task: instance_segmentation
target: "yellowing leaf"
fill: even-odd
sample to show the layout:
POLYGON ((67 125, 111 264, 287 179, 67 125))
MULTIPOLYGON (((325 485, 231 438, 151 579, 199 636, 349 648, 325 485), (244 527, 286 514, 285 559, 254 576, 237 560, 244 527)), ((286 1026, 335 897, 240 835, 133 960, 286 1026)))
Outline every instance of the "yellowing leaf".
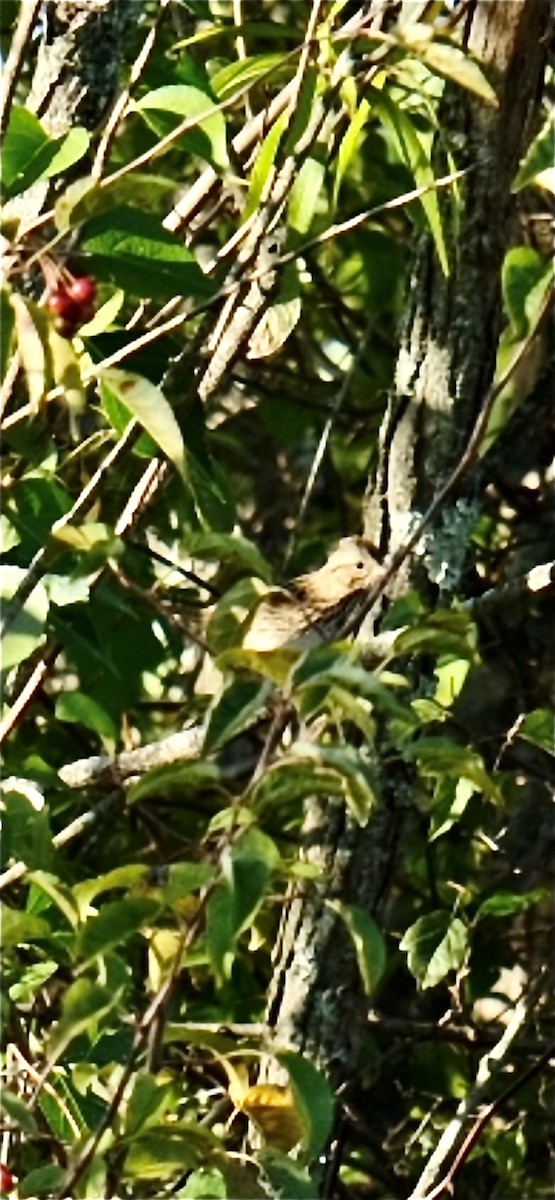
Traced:
POLYGON ((38 412, 46 391, 46 358, 43 338, 37 326, 37 307, 16 293, 10 297, 14 314, 18 348, 27 384, 30 405, 33 413, 38 412))
POLYGON ((101 382, 107 386, 150 435, 160 448, 174 464, 181 474, 185 476, 185 449, 180 428, 171 407, 160 388, 145 378, 127 371, 111 368, 101 372, 101 382))
POLYGON ((246 1114, 263 1134, 266 1143, 284 1150, 289 1150, 303 1138, 305 1133, 304 1123, 296 1107, 292 1090, 286 1086, 274 1084, 258 1084, 249 1088, 241 1103, 236 1105, 246 1114))

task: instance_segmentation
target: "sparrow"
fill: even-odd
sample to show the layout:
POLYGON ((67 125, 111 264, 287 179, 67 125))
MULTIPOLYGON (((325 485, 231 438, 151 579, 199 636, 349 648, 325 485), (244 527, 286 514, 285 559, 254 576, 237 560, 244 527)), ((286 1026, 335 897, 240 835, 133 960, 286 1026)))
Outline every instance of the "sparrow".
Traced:
POLYGON ((380 572, 380 563, 377 550, 368 539, 353 536, 343 538, 322 567, 313 572, 298 576, 279 588, 274 588, 262 598, 249 621, 243 641, 243 648, 256 651, 270 651, 284 646, 309 649, 338 638, 347 619, 376 582, 380 572))

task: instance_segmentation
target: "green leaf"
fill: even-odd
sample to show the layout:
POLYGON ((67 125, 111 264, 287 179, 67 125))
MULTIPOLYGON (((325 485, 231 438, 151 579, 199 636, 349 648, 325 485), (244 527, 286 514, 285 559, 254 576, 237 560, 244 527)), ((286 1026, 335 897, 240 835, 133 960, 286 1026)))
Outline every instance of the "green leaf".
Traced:
POLYGON ((124 293, 121 289, 117 289, 106 302, 97 309, 92 318, 80 327, 79 334, 80 338, 94 337, 108 330, 113 324, 124 303, 125 298, 124 293))
POLYGON ((219 600, 207 628, 206 634, 209 646, 214 653, 224 652, 240 643, 244 626, 250 611, 265 589, 260 583, 253 579, 241 579, 225 592, 224 596, 219 600))
POLYGON ((165 904, 172 906, 184 896, 190 895, 210 883, 214 876, 214 868, 210 864, 201 862, 179 862, 169 865, 167 881, 160 887, 160 895, 165 904))
POLYGON ((49 381, 47 358, 48 341, 45 315, 33 302, 15 293, 11 294, 11 303, 14 315, 17 344, 25 377, 31 409, 34 415, 39 411, 45 395, 49 381))
POLYGON ((173 1179, 175 1175, 199 1167, 202 1163, 206 1163, 214 1141, 213 1135, 207 1130, 192 1124, 188 1126, 175 1123, 168 1126, 155 1127, 142 1133, 133 1141, 124 1163, 124 1177, 144 1181, 173 1179))
POLYGON ((285 111, 274 123, 270 130, 266 135, 258 151, 249 179, 249 185, 243 215, 245 221, 256 211, 264 195, 268 184, 272 176, 272 169, 283 134, 287 128, 289 116, 285 111))
MULTIPOLYGON (((430 159, 430 154, 410 117, 383 92, 374 92, 373 105, 386 126, 392 131, 398 146, 401 157, 412 174, 417 187, 433 187, 435 178, 430 159)), ((449 276, 449 265, 441 213, 437 193, 431 189, 419 201, 425 213, 442 269, 445 276, 449 276)))
POLYGON ((423 617, 416 616, 416 622, 400 632, 395 641, 395 653, 404 654, 419 652, 455 656, 473 662, 476 658, 476 643, 477 639, 476 628, 473 621, 466 613, 449 610, 442 611, 438 610, 423 617))
POLYGON ((291 753, 295 758, 302 759, 313 765, 315 776, 321 771, 331 771, 336 777, 340 785, 340 791, 357 822, 361 825, 365 825, 377 803, 376 779, 369 765, 358 751, 351 746, 333 747, 298 741, 291 749, 291 753))
POLYGON ((8 990, 9 997, 16 1003, 29 1004, 34 1000, 38 992, 43 988, 45 983, 56 973, 59 965, 55 960, 48 960, 37 962, 24 969, 20 975, 17 982, 11 985, 8 990))
POLYGON ((374 995, 386 967, 386 949, 383 936, 375 922, 363 907, 346 904, 338 900, 328 900, 327 905, 342 918, 353 940, 359 968, 365 992, 371 999, 374 995))
POLYGON ((549 709, 536 709, 527 714, 523 722, 519 726, 517 735, 539 746, 550 754, 555 756, 555 714, 549 709))
POLYGON ((44 920, 27 913, 17 911, 0 901, 1 926, 2 930, 2 939, 4 950, 24 944, 31 944, 36 940, 50 937, 51 931, 49 924, 44 920))
POLYGON ((161 390, 145 378, 126 371, 112 368, 101 372, 101 383, 109 388, 149 434, 182 475, 186 476, 185 449, 182 434, 172 409, 161 390))
POLYGON ((435 805, 430 824, 430 842, 434 841, 445 834, 462 818, 470 800, 477 790, 476 784, 465 777, 457 780, 447 778, 441 781, 439 799, 435 805))
POLYGON ((407 953, 409 968, 423 990, 435 986, 443 980, 449 972, 459 970, 465 961, 468 949, 468 927, 461 919, 452 917, 452 913, 437 911, 420 918, 407 930, 400 944, 400 949, 407 953))
POLYGON ((80 691, 65 692, 56 699, 55 714, 57 720, 81 724, 97 733, 102 737, 112 739, 116 738, 118 730, 114 720, 98 701, 80 691))
POLYGON ((367 100, 363 98, 357 108, 341 141, 338 151, 333 193, 333 206, 336 206, 342 182, 357 151, 359 145, 361 132, 370 114, 370 106, 367 100))
POLYGON ((128 863, 107 873, 97 876, 74 885, 72 891, 81 919, 87 916, 89 907, 95 897, 105 892, 121 888, 127 889, 139 885, 148 876, 148 867, 139 863, 128 863))
POLYGON ((160 911, 159 903, 147 898, 129 898, 104 905, 100 913, 87 921, 77 939, 77 953, 86 962, 95 957, 104 954, 113 947, 121 944, 147 924, 152 923, 160 911))
POLYGON ((23 192, 41 177, 58 152, 60 141, 50 139, 36 116, 28 108, 13 105, 9 123, 2 145, 2 179, 6 200, 23 192))
POLYGON ((287 1071, 297 1107, 306 1131, 305 1139, 307 1159, 314 1161, 323 1150, 329 1138, 333 1122, 335 1107, 335 1098, 327 1079, 314 1065, 309 1059, 291 1051, 283 1051, 276 1055, 278 1061, 287 1071))
POLYGON ((65 1173, 63 1168, 55 1164, 48 1164, 32 1170, 24 1176, 19 1185, 18 1193, 22 1200, 34 1200, 35 1197, 50 1196, 55 1192, 62 1183, 65 1173))
POLYGON ((225 564, 236 569, 241 569, 268 582, 271 575, 271 569, 269 564, 255 544, 246 538, 235 533, 231 534, 208 532, 192 533, 187 539, 187 548, 192 557, 225 564))
POLYGON ((272 1188, 272 1194, 280 1197, 280 1200, 318 1200, 321 1194, 319 1189, 310 1176, 307 1169, 281 1151, 272 1147, 264 1147, 257 1156, 272 1188))
POLYGON ((12 344, 15 320, 14 311, 10 301, 10 295, 6 289, 2 288, 0 292, 0 381, 3 382, 7 367, 11 359, 13 348, 12 344))
POLYGON ((299 237, 306 235, 309 231, 318 202, 319 196, 325 177, 325 164, 315 157, 309 156, 303 164, 295 179, 290 196, 287 213, 287 223, 289 228, 299 237))
POLYGON ((4 1084, 0 1093, 0 1109, 10 1120, 19 1125, 22 1131, 26 1133, 32 1137, 38 1135, 38 1128, 36 1120, 33 1114, 29 1109, 29 1105, 18 1095, 13 1092, 4 1084))
POLYGON ((53 874, 40 870, 29 873, 29 881, 41 890, 58 908, 63 914, 71 927, 75 927, 79 921, 79 911, 71 889, 53 874))
POLYGON ((65 992, 62 999, 62 1012, 59 1020, 52 1030, 48 1044, 49 1055, 59 1057, 73 1039, 97 1027, 99 1022, 112 1010, 119 1000, 119 992, 114 993, 112 989, 98 984, 87 978, 74 980, 65 992))
POLYGON ((13 778, 5 781, 1 788, 2 831, 1 850, 4 863, 11 858, 24 861, 29 868, 45 868, 51 865, 53 854, 52 837, 48 811, 45 806, 42 794, 31 781, 13 778))
MULTIPOLYGON (((283 53, 269 53, 264 55, 250 56, 230 63, 221 68, 212 75, 210 82, 219 99, 224 100, 247 84, 253 82, 262 75, 283 65, 287 70, 287 65, 284 61, 283 53)), ((276 76, 274 72, 273 79, 274 83, 276 76)))
POLYGON ((70 130, 56 150, 53 157, 43 172, 43 178, 49 178, 65 172, 86 154, 90 144, 91 135, 84 127, 76 126, 70 130))
POLYGON ((549 891, 544 888, 538 888, 528 892, 521 893, 502 891, 487 898, 480 906, 476 915, 480 918, 486 916, 502 918, 525 911, 529 908, 549 900, 549 891))
POLYGON ((553 149, 555 126, 555 111, 552 110, 542 128, 533 141, 521 165, 513 185, 513 191, 518 192, 533 183, 542 184, 542 176, 551 181, 550 191, 554 191, 553 176, 553 149))
POLYGON ((205 300, 214 290, 214 284, 204 276, 192 254, 179 240, 165 230, 156 217, 138 208, 118 207, 87 220, 83 230, 80 246, 87 270, 102 281, 111 283, 136 297, 165 301, 180 295, 205 300))
POLYGON ((488 104, 494 106, 498 105, 497 96, 478 63, 460 48, 455 45, 420 36, 421 25, 415 24, 402 26, 399 31, 399 37, 403 44, 409 47, 432 72, 458 84, 466 90, 478 96, 488 104))
POLYGON ((204 752, 208 754, 221 747, 253 724, 264 712, 270 695, 273 689, 269 681, 234 680, 224 692, 211 711, 205 741, 204 752))
POLYGON ((423 774, 440 777, 449 776, 457 780, 466 779, 477 789, 493 800, 500 800, 498 786, 485 769, 481 756, 466 746, 459 745, 447 737, 422 737, 412 745, 403 747, 403 753, 407 758, 416 760, 423 774))
POLYGON ((162 1122, 171 1102, 175 1101, 174 1088, 173 1084, 161 1084, 149 1074, 137 1073, 125 1115, 124 1137, 134 1138, 140 1130, 152 1124, 162 1122))
POLYGON ((128 792, 128 803, 133 804, 153 796, 162 797, 185 793, 191 797, 200 792, 205 794, 215 790, 224 795, 220 769, 212 762, 188 762, 170 764, 152 769, 136 782, 130 785, 128 792))
POLYGON ((228 1193, 225 1178, 217 1168, 202 1168, 190 1174, 184 1187, 175 1194, 183 1200, 226 1200, 228 1193))
POLYGON ((553 263, 546 264, 545 259, 530 246, 518 246, 508 250, 503 264, 502 279, 504 301, 511 322, 513 337, 521 340, 528 334, 547 289, 553 279, 553 263))
POLYGON ((210 898, 207 915, 207 944, 210 957, 217 979, 222 980, 229 976, 235 951, 236 940, 244 930, 250 926, 263 901, 271 875, 280 857, 274 843, 258 829, 249 829, 221 859, 225 883, 210 898))
MULTIPOLYGON (((43 584, 38 583, 24 603, 2 640, 2 666, 5 671, 27 658, 41 642, 45 631, 49 607, 47 592, 43 584)), ((19 584, 26 578, 27 571, 20 567, 8 565, 2 567, 2 578, 0 584, 0 593, 5 607, 13 597, 19 584)))
POLYGON ((135 109, 149 119, 159 135, 169 132, 175 123, 168 126, 152 120, 152 113, 165 113, 185 119, 196 119, 199 127, 184 135, 183 141, 188 140, 193 152, 204 158, 220 170, 225 170, 229 164, 226 141, 226 130, 224 117, 221 112, 202 119, 204 114, 214 107, 215 102, 213 97, 197 88, 186 84, 164 86, 150 91, 134 105, 135 109))

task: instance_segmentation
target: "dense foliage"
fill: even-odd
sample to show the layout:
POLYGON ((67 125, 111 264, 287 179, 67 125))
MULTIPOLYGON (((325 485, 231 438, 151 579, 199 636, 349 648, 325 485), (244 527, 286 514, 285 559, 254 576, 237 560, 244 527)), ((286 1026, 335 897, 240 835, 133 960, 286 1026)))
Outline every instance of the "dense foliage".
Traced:
MULTIPOLYGON (((2 293, 4 700, 3 871, 3 1157, 21 1197, 405 1196, 513 1020, 490 1102, 498 1100, 457 1185, 463 1198, 550 1195, 548 1127, 553 1095, 541 966, 552 934, 546 865, 550 836, 549 784, 553 779, 552 663, 545 578, 536 599, 517 597, 509 618, 483 593, 549 559, 552 489, 545 451, 520 440, 512 489, 495 489, 514 446, 512 411, 545 384, 548 334, 541 322, 552 277, 542 245, 513 232, 504 265, 499 371, 533 345, 532 369, 512 377, 493 408, 484 445, 495 467, 479 481, 437 569, 435 595, 409 591, 390 606, 379 631, 390 638, 383 658, 360 642, 260 654, 240 648, 249 613, 267 586, 319 566, 340 536, 360 532, 397 356, 413 244, 430 237, 445 274, 449 272, 460 202, 459 145, 440 124, 445 86, 496 103, 488 75, 460 46, 453 6, 415 4, 421 22, 374 32, 350 3, 176 1, 138 4, 119 68, 125 103, 92 128, 74 118, 62 133, 28 107, 43 30, 26 43, 3 147, 5 283, 2 293), (270 1051, 264 1020, 277 927, 292 887, 309 887, 317 869, 298 851, 305 799, 339 796, 362 828, 383 802, 388 771, 405 778, 387 900, 379 916, 347 904, 334 907, 352 938, 369 1008, 368 1035, 357 1076, 343 1099, 320 1064, 292 1049, 278 1051, 288 1085, 256 1083, 261 1059, 270 1051), (337 1129, 331 1174, 324 1153, 337 1129)), ((532 209, 550 204, 546 173, 552 166, 552 76, 548 73, 533 144, 514 186, 532 209)), ((19 12, 6 3, 1 15, 6 56, 19 12)))

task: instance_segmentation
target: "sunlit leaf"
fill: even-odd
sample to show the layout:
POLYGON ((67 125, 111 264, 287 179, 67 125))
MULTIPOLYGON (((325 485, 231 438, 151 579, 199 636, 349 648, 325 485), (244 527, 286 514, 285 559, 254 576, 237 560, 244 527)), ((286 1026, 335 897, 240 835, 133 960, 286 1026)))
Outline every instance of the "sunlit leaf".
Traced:
POLYGON ((64 993, 62 1000, 62 1013, 59 1020, 54 1027, 49 1038, 49 1053, 56 1056, 75 1038, 97 1026, 100 1021, 110 1012, 118 1001, 119 996, 106 987, 100 985, 87 978, 75 980, 64 993))
POLYGON ((108 387, 133 415, 182 474, 186 474, 185 449, 182 434, 172 409, 160 388, 141 376, 122 370, 113 368, 102 371, 101 384, 108 387))
POLYGON ((78 937, 76 949, 79 956, 86 961, 105 953, 114 946, 121 945, 146 924, 153 921, 160 910, 160 904, 152 899, 136 897, 112 902, 103 906, 99 914, 88 919, 78 937))
POLYGON ((332 1126, 335 1108, 335 1097, 328 1081, 323 1073, 306 1057, 292 1051, 281 1051, 276 1056, 280 1064, 286 1068, 298 1111, 302 1118, 307 1157, 311 1161, 315 1160, 322 1151, 328 1140, 332 1126))
POLYGON ((55 715, 58 720, 81 724, 102 736, 112 740, 117 734, 117 728, 112 716, 98 701, 82 692, 77 690, 70 692, 65 692, 56 699, 55 715))
POLYGON ((17 344, 25 376, 32 413, 38 413, 48 385, 47 360, 45 346, 47 334, 45 317, 40 314, 37 305, 15 293, 11 294, 11 303, 14 314, 17 344))
MULTIPOLYGON (((43 584, 38 582, 24 603, 2 640, 2 664, 4 669, 10 668, 28 657, 42 640, 45 630, 49 607, 47 592, 43 584)), ((1 592, 5 611, 7 605, 13 598, 17 588, 26 577, 27 573, 23 568, 8 565, 2 567, 1 592)))
POLYGON ((333 204, 336 205, 342 182, 356 153, 359 146, 362 131, 370 113, 370 106, 367 100, 363 98, 360 103, 350 121, 348 128, 341 141, 338 152, 333 194, 333 204))
POLYGON ((324 163, 310 155, 303 164, 296 178, 291 193, 287 213, 288 227, 300 236, 308 234, 317 206, 320 192, 325 176, 325 168, 324 163))
POLYGON ((546 709, 535 709, 526 715, 518 730, 518 735, 547 751, 550 755, 555 755, 555 717, 552 710, 546 709))
MULTIPOLYGON (((149 92, 135 103, 136 110, 152 118, 153 113, 163 113, 172 114, 183 119, 189 118, 198 120, 198 127, 187 134, 194 152, 200 154, 221 169, 225 169, 229 162, 227 153, 225 121, 222 113, 217 113, 204 117, 205 113, 214 108, 215 103, 214 98, 196 87, 185 84, 161 86, 149 92)), ((157 125, 157 132, 161 134, 170 130, 157 125)))
POLYGON ((266 309, 261 319, 256 326, 249 340, 246 357, 252 360, 264 358, 273 354, 283 345, 301 317, 301 309, 300 288, 296 268, 286 268, 276 299, 266 309))
POLYGON ((341 917, 351 936, 355 950, 361 978, 367 995, 373 997, 386 967, 386 950, 383 936, 375 922, 363 907, 351 904, 345 904, 338 900, 329 900, 327 905, 341 917))
POLYGON ((429 30, 424 26, 416 24, 402 24, 398 31, 399 39, 416 54, 430 70, 449 80, 478 96, 488 104, 494 106, 498 104, 496 94, 479 64, 460 48, 450 43, 442 42, 429 37, 429 30))
POLYGON ((393 132, 402 159, 412 174, 417 187, 429 187, 429 191, 421 197, 420 201, 428 222, 440 263, 444 274, 449 276, 449 264, 443 227, 443 222, 437 194, 433 189, 435 177, 430 158, 430 152, 413 122, 406 112, 391 100, 386 92, 376 94, 373 103, 384 123, 393 132))
POLYGON ((448 912, 436 911, 420 918, 406 931, 399 948, 407 953, 409 968, 423 990, 435 986, 444 979, 449 972, 460 970, 467 956, 469 932, 467 925, 460 919, 448 912))
POLYGON ((553 161, 553 148, 555 128, 555 113, 552 109, 541 129, 530 145, 513 185, 513 191, 517 192, 534 183, 546 188, 555 193, 555 171, 553 161))

